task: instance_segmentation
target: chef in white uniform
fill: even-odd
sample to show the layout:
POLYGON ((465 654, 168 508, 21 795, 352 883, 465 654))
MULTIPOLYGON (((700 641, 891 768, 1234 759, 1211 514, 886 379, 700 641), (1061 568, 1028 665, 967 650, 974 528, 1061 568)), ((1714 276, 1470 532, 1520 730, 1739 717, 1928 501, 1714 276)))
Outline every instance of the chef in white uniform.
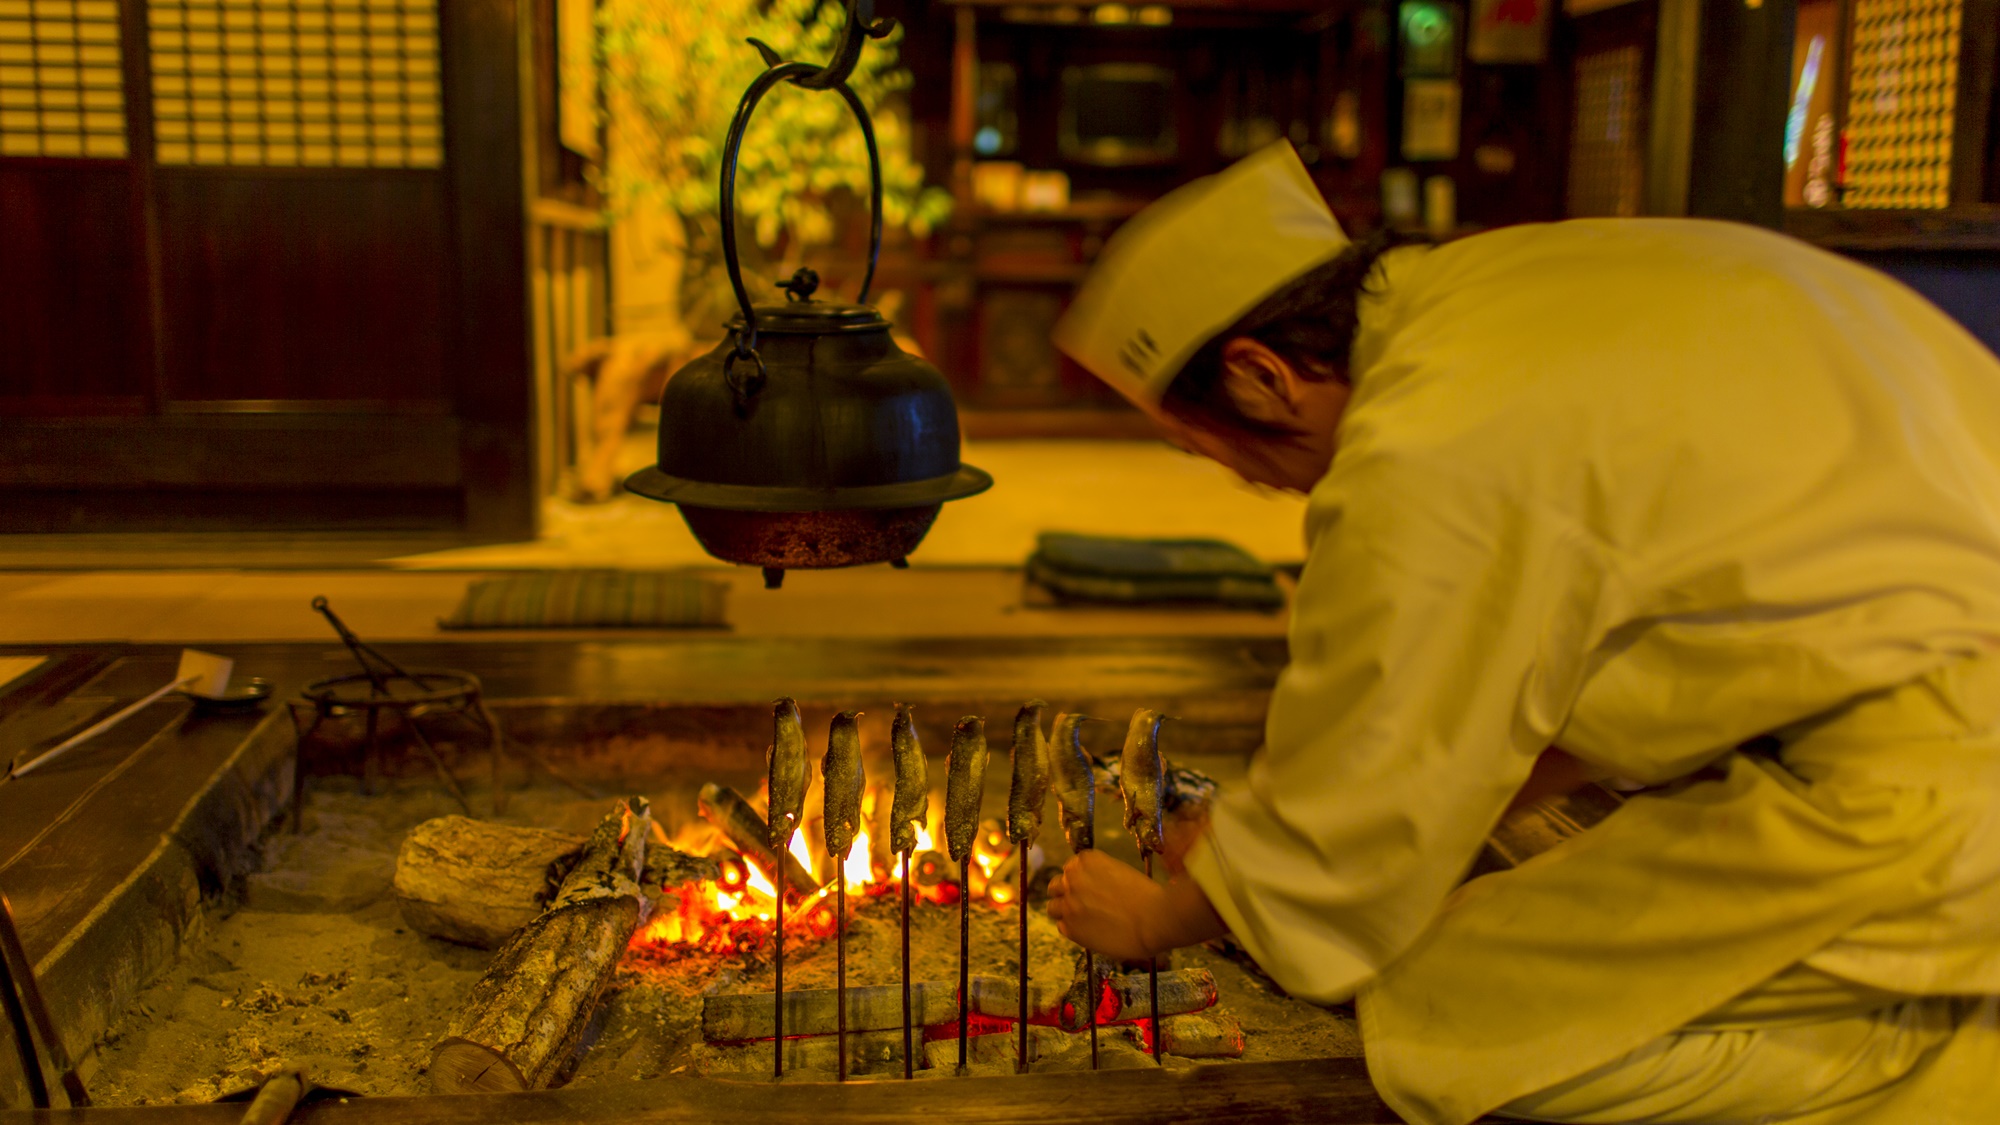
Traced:
POLYGON ((1180 835, 1182 877, 1160 887, 1099 852, 1084 853, 1052 888, 1051 912, 1076 940, 1110 954, 1144 956, 1228 932, 1289 992, 1319 1002, 1356 1000, 1372 1081, 1410 1122, 1459 1125, 1485 1114, 1564 1122, 1972 1123, 2000 1121, 2000 361, 1955 323, 1895 280, 1781 235, 1745 226, 1686 220, 1587 220, 1507 228, 1438 246, 1350 245, 1284 142, 1161 201, 1115 237, 1057 333, 1058 346, 1155 416, 1171 438, 1259 482, 1309 493, 1308 554, 1290 624, 1290 652, 1246 786, 1219 798, 1204 830, 1180 835), (1610 775, 1651 784, 1600 825, 1518 868, 1461 883, 1484 838, 1534 775, 1534 791, 1610 775))

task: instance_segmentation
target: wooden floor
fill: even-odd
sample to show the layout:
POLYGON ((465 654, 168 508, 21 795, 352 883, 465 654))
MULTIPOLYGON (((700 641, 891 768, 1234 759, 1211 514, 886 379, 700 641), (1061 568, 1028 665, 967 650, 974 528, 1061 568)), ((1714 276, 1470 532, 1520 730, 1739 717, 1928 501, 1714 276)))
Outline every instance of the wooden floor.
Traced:
MULTIPOLYGON (((290 1120, 306 1125, 479 1125, 520 1122, 613 1122, 629 1125, 759 1122, 843 1125, 952 1122, 956 1125, 1075 1122, 1091 1125, 1155 1125, 1160 1122, 1198 1121, 1208 1125, 1354 1125, 1401 1120, 1375 1097, 1360 1059, 1209 1065, 1165 1072, 1145 1070, 909 1081, 785 1084, 733 1083, 701 1078, 673 1078, 572 1090, 424 1098, 363 1098, 321 1101, 301 1108, 290 1120)), ((0 1125, 62 1122, 89 1125, 237 1125, 241 1105, 209 1105, 0 1114, 0 1125)))
POLYGON ((671 640, 693 636, 863 638, 1284 636, 1286 614, 1205 608, 1056 606, 1027 587, 1019 568, 914 567, 900 571, 884 566, 789 574, 782 590, 766 590, 755 569, 718 567, 697 571, 703 578, 728 584, 723 630, 445 631, 437 623, 458 604, 470 584, 497 571, 400 572, 383 570, 194 570, 0 573, 0 644, 87 642, 315 642, 335 639, 327 622, 310 608, 313 597, 324 595, 355 631, 370 640, 531 641, 558 639, 671 640))

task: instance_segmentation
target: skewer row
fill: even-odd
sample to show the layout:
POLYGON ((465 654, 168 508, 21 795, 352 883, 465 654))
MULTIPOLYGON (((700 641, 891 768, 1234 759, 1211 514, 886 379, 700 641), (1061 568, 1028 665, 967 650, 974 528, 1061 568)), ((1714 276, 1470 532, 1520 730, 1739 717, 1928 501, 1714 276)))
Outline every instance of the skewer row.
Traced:
MULTIPOLYGON (((1037 698, 1016 712, 1010 755, 1010 784, 1005 833, 1020 858, 1039 842, 1046 800, 1053 786, 1067 842, 1076 853, 1093 848, 1097 765, 1083 744, 1082 727, 1091 717, 1068 713, 1056 715, 1053 742, 1042 730, 1048 705, 1037 698)), ((838 1079, 847 1079, 845 864, 860 824, 864 778, 857 711, 842 711, 831 722, 823 764, 825 853, 835 861, 838 1079)), ((968 1063, 969 1003, 969 873, 978 831, 989 754, 982 717, 966 716, 955 725, 948 764, 945 833, 949 857, 958 865, 960 898, 958 1065, 962 1073, 968 1063)), ((900 862, 904 1078, 913 1077, 914 1042, 910 966, 910 865, 918 826, 928 810, 928 774, 910 706, 898 703, 890 737, 896 777, 889 826, 892 852, 900 862)), ((1166 768, 1157 744, 1163 716, 1143 707, 1132 716, 1118 769, 1126 827, 1138 843, 1149 878, 1154 854, 1162 850, 1166 768)), ((767 753, 770 811, 765 847, 782 865, 802 816, 810 777, 803 726, 795 700, 783 698, 773 702, 773 740, 767 753)), ((1031 1066, 1029 945, 1027 920, 1030 863, 1015 862, 1019 930, 1017 1071, 1031 1066)), ((784 1075, 784 943, 786 880, 781 878, 775 914, 774 988, 775 1076, 784 1075)), ((1092 1069, 1098 1066, 1097 1005, 1092 1001, 1088 1015, 1092 1069)), ((1149 966, 1149 1012, 1158 1012, 1157 961, 1149 966)), ((1093 994, 1099 986, 1094 955, 1085 950, 1085 974, 1093 994)), ((1162 1040, 1154 1015, 1147 1034, 1157 1062, 1162 1040)))

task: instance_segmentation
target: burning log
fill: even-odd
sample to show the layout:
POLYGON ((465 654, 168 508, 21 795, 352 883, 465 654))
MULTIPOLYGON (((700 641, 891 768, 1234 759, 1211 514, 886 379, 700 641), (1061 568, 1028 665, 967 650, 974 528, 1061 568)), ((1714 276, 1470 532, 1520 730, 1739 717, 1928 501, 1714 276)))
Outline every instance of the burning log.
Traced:
MULTIPOLYGON (((973 1036, 968 1041, 967 1065, 982 1067, 1001 1065, 1010 1071, 1019 1068, 1019 1048, 1016 1035, 1009 1033, 990 1033, 973 1036)), ((1046 1060, 1063 1055, 1070 1048, 1071 1035, 1053 1027, 1035 1026, 1030 1028, 1030 1057, 1037 1060, 1046 1060)), ((950 1071, 957 1063, 957 1040, 926 1041, 924 1048, 927 1066, 932 1070, 950 1071)))
MULTIPOLYGON (((773 995, 768 992, 713 995, 704 1001, 703 1030, 705 1040, 717 1043, 767 1039, 775 1034, 773 995)), ((903 1016, 901 984, 890 986, 847 987, 846 991, 848 1032, 901 1029, 903 1016)), ((839 1028, 837 995, 835 989, 788 989, 784 996, 786 1036, 832 1035, 839 1028)), ((914 1022, 925 1027, 957 1020, 958 1010, 953 984, 942 981, 914 981, 911 991, 914 1022)))
MULTIPOLYGON (((990 976, 974 976, 969 983, 969 1011, 977 1015, 1014 1021, 1019 1019, 1021 1009, 1018 984, 1015 979, 990 976)), ((1055 1021, 1072 990, 1067 986, 1045 981, 1030 981, 1027 1008, 1029 1022, 1055 1021)))
POLYGON ((1245 1040, 1240 1022, 1229 1011, 1211 1010, 1205 1012, 1165 1016, 1159 1021, 1163 1049, 1168 1053, 1186 1058, 1241 1058, 1245 1049, 1245 1040))
MULTIPOLYGON (((506 826, 454 815, 427 820, 408 833, 398 855, 393 885, 404 921, 417 932, 490 950, 540 916, 582 854, 586 837, 547 829, 506 826)), ((657 846, 648 853, 647 883, 671 885, 718 876, 716 862, 657 846)))
POLYGON ((641 886, 650 826, 647 801, 636 797, 620 801, 592 834, 549 909, 513 935, 499 950, 432 1054, 429 1069, 432 1093, 459 1093, 527 1090, 546 1086, 573 1051, 628 942, 651 908, 641 886))
POLYGON ((811 894, 819 889, 818 883, 794 855, 774 850, 768 843, 768 824, 734 788, 709 783, 700 791, 698 808, 702 816, 721 830, 731 846, 748 861, 755 864, 776 887, 780 882, 779 870, 783 870, 783 881, 799 894, 811 894))
MULTIPOLYGON (((848 1034, 846 1046, 850 1075, 900 1075, 902 1064, 902 1037, 899 1029, 848 1034)), ((839 1045, 833 1035, 790 1037, 781 1043, 787 1074, 831 1074, 837 1066, 839 1045)), ((705 1073, 724 1075, 761 1075, 768 1080, 772 1072, 769 1043, 758 1043, 753 1047, 712 1045, 701 1067, 705 1073)), ((897 988, 898 1013, 900 1010, 900 992, 897 988)))
MULTIPOLYGON (((1218 998, 1218 986, 1213 976, 1207 969, 1162 970, 1157 976, 1157 1008, 1162 1017, 1201 1011, 1214 1005, 1218 998)), ((1120 1022, 1150 1018, 1155 1010, 1150 997, 1152 978, 1147 974, 1134 973, 1107 976, 1107 986, 1118 1005, 1116 1012, 1108 1017, 1108 1022, 1120 1022)))
MULTIPOLYGON (((1086 1029, 1091 1009, 1086 1002, 1087 994, 1080 979, 1065 985, 1031 981, 1026 1008, 1030 1022, 1048 1022, 1070 1032, 1086 1029)), ((1219 992, 1213 975, 1206 969, 1165 970, 1159 974, 1159 1007, 1163 1017, 1201 1011, 1216 1004, 1219 992)), ((1111 997, 1098 1012, 1102 1023, 1142 1020, 1151 1016, 1149 975, 1142 973, 1106 975, 1103 979, 1111 997)), ((1021 1009, 1016 981, 1006 978, 983 976, 972 978, 969 1009, 977 1015, 1016 1020, 1021 1009)))

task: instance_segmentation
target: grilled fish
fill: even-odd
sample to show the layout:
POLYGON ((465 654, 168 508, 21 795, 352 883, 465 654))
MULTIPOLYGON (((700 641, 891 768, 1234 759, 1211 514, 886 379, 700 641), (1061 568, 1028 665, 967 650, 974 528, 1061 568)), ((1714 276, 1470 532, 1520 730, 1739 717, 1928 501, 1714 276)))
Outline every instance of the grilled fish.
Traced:
POLYGON ((1162 716, 1150 709, 1140 708, 1133 714, 1121 756, 1120 782, 1125 805, 1125 826, 1144 852, 1164 851, 1162 822, 1165 800, 1165 769, 1158 745, 1162 716))
POLYGON ((949 757, 945 822, 945 832, 949 856, 962 866, 971 856, 979 829, 980 811, 989 756, 983 719, 977 716, 965 716, 959 720, 955 728, 949 757))
POLYGON ((768 846, 776 851, 785 851, 803 816, 806 791, 810 782, 804 727, 794 699, 787 697, 773 701, 774 737, 768 753, 769 807, 768 846))
POLYGON ((827 854, 843 862, 847 859, 861 819, 861 803, 865 782, 856 712, 844 711, 835 716, 830 725, 827 751, 822 764, 824 787, 824 829, 827 854))
POLYGON ((897 704, 891 735, 895 772, 895 785, 891 811, 890 835, 892 852, 902 856, 916 847, 915 827, 927 816, 929 795, 926 760, 920 746, 911 709, 906 704, 897 704))
POLYGON ((1094 761, 1083 744, 1082 729, 1087 717, 1079 714, 1063 713, 1056 717, 1050 742, 1050 767, 1064 832, 1072 851, 1080 852, 1094 847, 1094 822, 1095 784, 1094 761))
POLYGON ((1017 712, 1011 754, 1012 771, 1008 811, 1008 836, 1016 844, 1034 842, 1041 832, 1043 810, 1049 789, 1049 750, 1047 738, 1042 732, 1041 723, 1047 704, 1038 699, 1029 701, 1017 712))
POLYGON ((750 803, 732 788, 709 783, 700 790, 698 808, 701 815, 720 830, 733 848, 746 860, 756 865, 776 885, 782 877, 798 893, 810 893, 818 889, 818 884, 797 858, 788 852, 769 847, 767 824, 750 803))

